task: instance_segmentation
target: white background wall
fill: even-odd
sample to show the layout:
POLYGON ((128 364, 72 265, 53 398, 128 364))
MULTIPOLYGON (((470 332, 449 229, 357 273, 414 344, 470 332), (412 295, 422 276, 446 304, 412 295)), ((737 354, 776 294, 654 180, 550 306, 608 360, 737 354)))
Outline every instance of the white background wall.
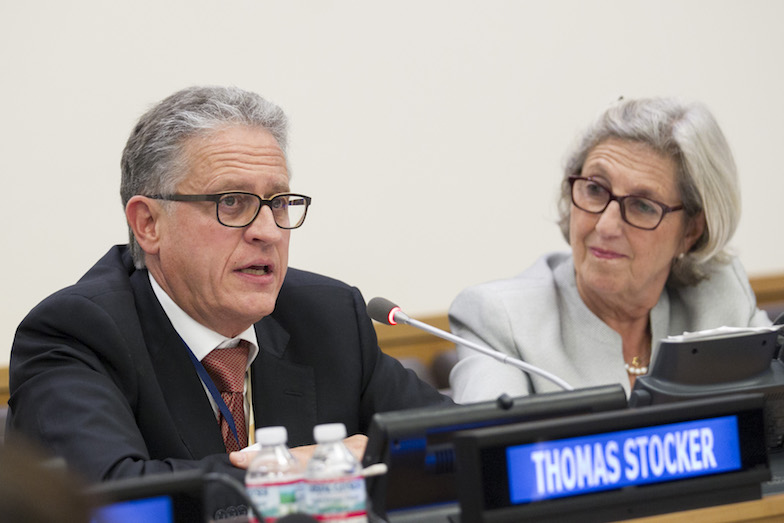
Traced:
POLYGON ((336 0, 210 1, 203 0, 110 2, 99 0, 4 2, 0 5, 0 170, 4 188, 0 214, 2 312, 0 316, 0 365, 7 363, 14 330, 27 311, 48 294, 73 282, 113 244, 127 241, 118 191, 120 153, 133 123, 152 103, 190 84, 233 84, 259 93, 281 105, 291 117, 292 188, 315 198, 306 226, 292 234, 292 265, 336 276, 360 287, 367 298, 380 295, 397 301, 412 314, 444 313, 458 291, 468 285, 518 273, 543 252, 567 247, 554 223, 556 193, 564 151, 580 128, 619 96, 675 95, 704 101, 714 111, 734 150, 742 180, 744 215, 733 244, 751 276, 784 271, 779 202, 784 191, 784 168, 780 153, 784 139, 784 2, 707 0, 605 1, 398 0, 390 2, 336 0), (496 202, 497 212, 479 211, 479 203, 496 202))

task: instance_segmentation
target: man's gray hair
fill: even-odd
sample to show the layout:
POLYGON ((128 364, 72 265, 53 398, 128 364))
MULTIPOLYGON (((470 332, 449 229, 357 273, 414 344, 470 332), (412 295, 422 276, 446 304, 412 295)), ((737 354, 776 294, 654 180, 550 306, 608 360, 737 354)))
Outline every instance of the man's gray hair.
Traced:
POLYGON ((672 158, 677 166, 676 182, 687 220, 693 220, 700 212, 704 213, 706 226, 702 235, 686 255, 674 260, 669 282, 674 285, 693 285, 709 276, 713 264, 726 262, 729 258, 726 248, 737 227, 740 218, 741 206, 736 168, 729 146, 716 120, 702 103, 685 103, 673 98, 650 98, 652 99, 621 100, 608 109, 588 127, 567 155, 559 201, 559 225, 568 243, 571 206, 569 176, 580 173, 586 158, 592 149, 608 139, 619 139, 645 144, 660 154, 672 158))
MULTIPOLYGON (((124 208, 133 195, 148 195, 172 193, 187 174, 188 165, 183 153, 183 147, 186 141, 197 136, 203 136, 229 126, 239 125, 266 129, 274 137, 285 155, 287 142, 287 118, 280 108, 257 94, 234 87, 196 86, 176 92, 153 107, 141 117, 130 136, 123 151, 121 165, 121 197, 124 208)), ((144 254, 129 226, 129 240, 132 255, 137 268, 145 267, 144 254)))

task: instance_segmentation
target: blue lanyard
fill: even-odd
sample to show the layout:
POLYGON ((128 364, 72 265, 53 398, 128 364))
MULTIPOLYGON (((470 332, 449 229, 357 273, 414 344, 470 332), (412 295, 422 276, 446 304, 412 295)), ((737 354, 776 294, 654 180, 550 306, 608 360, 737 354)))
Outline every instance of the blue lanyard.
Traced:
POLYGON ((184 341, 183 342, 188 350, 189 355, 200 378, 207 388, 218 407, 220 412, 228 424, 239 447, 241 447, 238 436, 235 423, 233 417, 216 386, 210 377, 203 365, 184 341))

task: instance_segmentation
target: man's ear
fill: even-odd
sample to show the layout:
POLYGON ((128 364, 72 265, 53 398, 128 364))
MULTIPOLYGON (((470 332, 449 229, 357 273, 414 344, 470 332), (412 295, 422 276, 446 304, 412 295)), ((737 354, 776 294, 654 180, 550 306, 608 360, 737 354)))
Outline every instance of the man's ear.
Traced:
POLYGON ((159 203, 147 197, 139 195, 135 195, 130 199, 126 205, 125 212, 127 221, 133 232, 134 236, 141 247, 147 255, 154 255, 158 253, 160 237, 160 219, 163 212, 159 203))

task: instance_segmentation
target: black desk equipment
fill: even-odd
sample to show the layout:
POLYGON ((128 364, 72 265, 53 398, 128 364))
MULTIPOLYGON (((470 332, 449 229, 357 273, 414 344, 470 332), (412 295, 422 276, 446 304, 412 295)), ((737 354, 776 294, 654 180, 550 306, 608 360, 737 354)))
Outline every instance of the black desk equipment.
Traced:
POLYGON ((761 483, 770 477, 764 435, 763 410, 764 397, 760 394, 744 394, 654 406, 644 409, 631 409, 464 431, 454 437, 458 460, 458 482, 462 521, 480 522, 533 521, 610 521, 761 498, 761 483))
POLYGON ((454 435, 459 431, 471 428, 484 427, 626 408, 627 403, 625 394, 620 384, 565 392, 546 393, 512 399, 505 395, 495 401, 445 407, 431 407, 375 414, 370 428, 368 444, 363 460, 363 467, 384 462, 388 468, 387 474, 366 479, 371 511, 387 521, 443 521, 459 512, 455 470, 454 435))
POLYGON ((772 479, 763 485, 763 493, 770 494, 784 492, 784 354, 781 349, 784 342, 784 326, 778 325, 767 329, 750 329, 724 333, 720 331, 701 335, 662 340, 652 362, 648 374, 637 378, 629 400, 630 407, 643 407, 701 398, 717 397, 740 392, 754 392, 764 394, 765 434, 769 454, 772 479))

